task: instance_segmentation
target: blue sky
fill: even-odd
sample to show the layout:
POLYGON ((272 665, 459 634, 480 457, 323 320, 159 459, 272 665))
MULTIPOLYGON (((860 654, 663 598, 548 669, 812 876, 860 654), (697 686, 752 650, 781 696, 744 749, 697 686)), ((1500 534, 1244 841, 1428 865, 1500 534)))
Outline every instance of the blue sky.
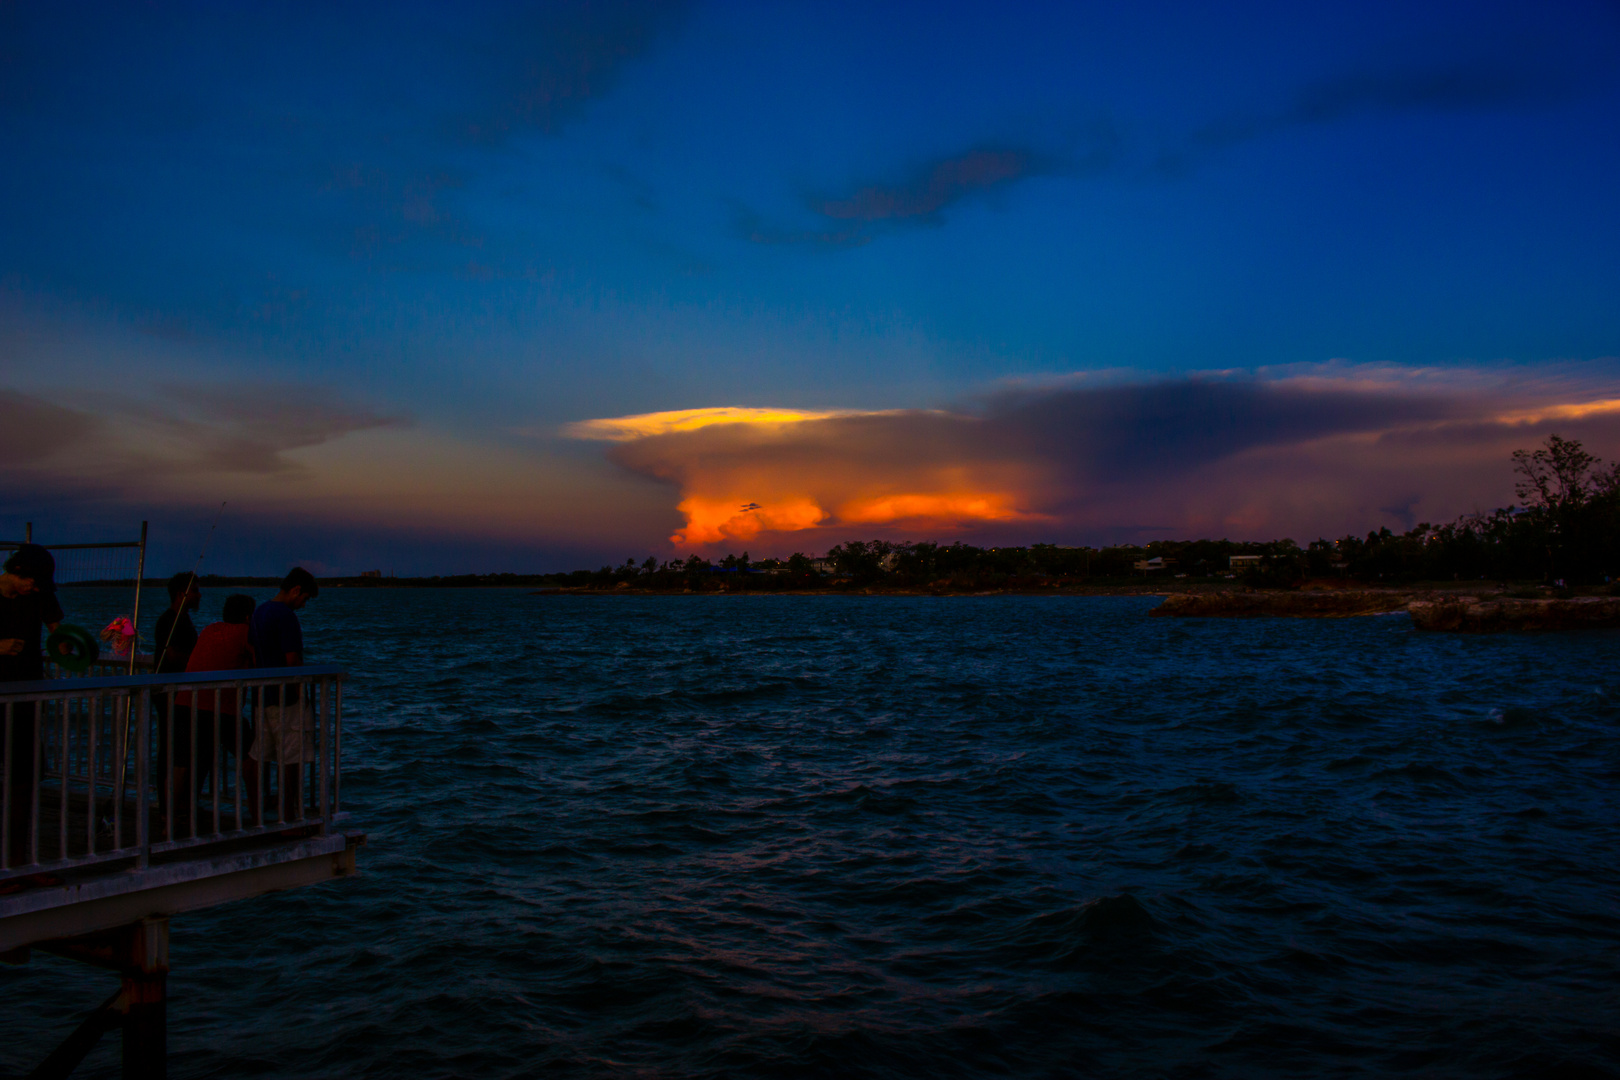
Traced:
POLYGON ((1085 542, 1166 534, 1295 535, 1461 513, 1512 498, 1504 452, 1562 424, 1608 457, 1620 450, 1607 414, 1620 352, 1620 7, 1611 4, 893 5, 575 3, 532 5, 9 5, 0 10, 0 407, 8 413, 0 533, 31 520, 72 540, 144 516, 177 554, 226 498, 220 568, 259 570, 298 558, 334 570, 546 569, 674 550, 670 535, 761 551, 818 550, 854 534, 1085 542), (1214 381, 1324 417, 1298 395, 1382 395, 1384 420, 1211 443, 1236 398, 1174 390, 1214 381), (727 406, 802 410, 806 419, 657 433, 639 447, 569 436, 582 420, 727 406), (913 420, 942 413, 989 431, 1013 391, 1049 402, 1035 411, 1065 437, 1018 451, 976 433, 940 446, 913 420), (1207 404, 1170 424, 1117 422, 1160 393, 1207 404), (1432 455, 1412 457, 1413 425, 1493 423, 1492 438, 1447 434, 1432 455), (716 519, 693 533, 693 509, 742 500, 766 506, 766 518, 716 519), (1160 463, 1112 495, 1098 460, 1160 463), (1107 450, 1070 438, 1076 425, 1111 432, 1107 450), (898 421, 823 417, 829 411, 899 415, 898 421))

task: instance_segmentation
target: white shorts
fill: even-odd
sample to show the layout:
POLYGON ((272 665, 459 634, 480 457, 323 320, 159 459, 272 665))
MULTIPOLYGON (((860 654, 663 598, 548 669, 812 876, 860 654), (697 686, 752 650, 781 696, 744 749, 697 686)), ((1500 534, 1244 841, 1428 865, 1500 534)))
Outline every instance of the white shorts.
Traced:
POLYGON ((261 763, 276 762, 290 764, 316 761, 318 746, 313 714, 305 701, 284 706, 268 705, 262 707, 256 720, 256 736, 250 755, 261 763))

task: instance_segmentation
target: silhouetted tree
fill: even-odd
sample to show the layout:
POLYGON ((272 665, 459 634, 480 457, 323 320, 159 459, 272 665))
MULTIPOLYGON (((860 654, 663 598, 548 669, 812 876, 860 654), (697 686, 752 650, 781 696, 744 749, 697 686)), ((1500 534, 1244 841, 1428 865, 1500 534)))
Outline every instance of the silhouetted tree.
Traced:
POLYGON ((1527 510, 1520 527, 1530 530, 1546 556, 1545 577, 1573 583, 1592 580, 1613 569, 1611 559, 1620 466, 1605 468, 1602 460, 1586 451, 1580 442, 1551 434, 1543 448, 1513 452, 1514 470, 1519 476, 1515 491, 1527 510))

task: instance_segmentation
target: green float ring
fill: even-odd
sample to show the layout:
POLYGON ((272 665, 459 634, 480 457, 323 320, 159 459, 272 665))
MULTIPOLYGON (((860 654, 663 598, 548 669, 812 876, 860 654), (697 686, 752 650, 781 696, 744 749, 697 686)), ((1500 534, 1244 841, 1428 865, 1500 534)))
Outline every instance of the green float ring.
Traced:
POLYGON ((87 670, 99 659, 100 651, 98 642, 88 631, 76 625, 62 624, 47 637, 46 648, 47 658, 70 672, 80 673, 87 670))

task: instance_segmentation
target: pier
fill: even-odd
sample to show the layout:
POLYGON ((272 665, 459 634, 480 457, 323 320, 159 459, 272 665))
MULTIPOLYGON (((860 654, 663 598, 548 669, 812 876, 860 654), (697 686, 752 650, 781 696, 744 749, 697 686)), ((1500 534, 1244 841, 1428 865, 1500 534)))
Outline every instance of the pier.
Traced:
POLYGON ((315 666, 181 675, 121 674, 0 684, 0 713, 5 759, 0 786, 0 962, 27 963, 34 950, 68 957, 117 973, 121 984, 29 1076, 67 1077, 105 1032, 122 1031, 124 1077, 165 1076, 169 918, 269 892, 335 880, 353 874, 363 835, 342 830, 348 816, 341 810, 342 668, 315 666), (283 738, 269 740, 258 768, 243 754, 276 716, 285 727, 283 738))

